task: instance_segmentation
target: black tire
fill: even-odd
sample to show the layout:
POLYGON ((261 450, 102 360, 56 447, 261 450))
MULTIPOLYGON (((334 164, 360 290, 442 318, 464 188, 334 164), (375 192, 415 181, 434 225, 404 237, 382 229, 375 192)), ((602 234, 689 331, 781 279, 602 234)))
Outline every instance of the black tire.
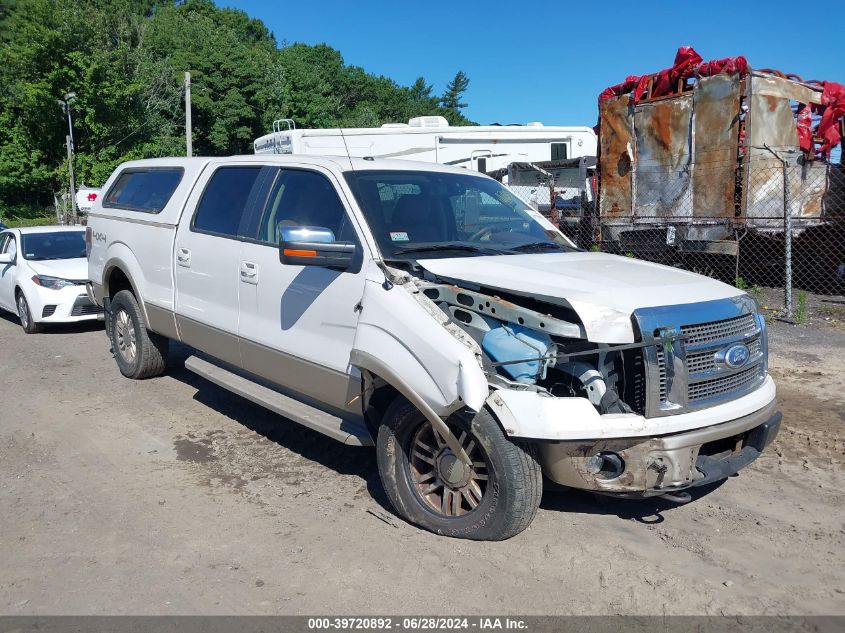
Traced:
POLYGON ((148 330, 138 302, 130 291, 122 290, 115 295, 110 304, 110 337, 114 356, 122 375, 132 379, 144 379, 161 375, 166 370, 169 345, 169 339, 148 330))
POLYGON ((29 308, 29 306, 25 296, 21 290, 18 290, 16 298, 17 309, 22 328, 26 334, 33 334, 42 331, 42 325, 36 322, 29 308))
POLYGON ((491 413, 485 409, 478 413, 457 413, 448 419, 447 423, 475 464, 485 463, 484 467, 466 469, 458 462, 458 474, 453 473, 455 460, 451 453, 418 409, 403 397, 398 397, 387 409, 378 432, 377 445, 377 460, 382 483, 388 497, 398 514, 410 522, 440 535, 477 540, 505 540, 525 530, 536 515, 542 492, 542 477, 533 446, 512 441, 506 437, 491 413), (424 438, 434 438, 440 445, 431 461, 432 453, 420 448, 428 445, 424 438), (421 473, 417 465, 432 463, 432 473, 421 473), (449 477, 470 483, 466 487, 457 482, 447 487, 446 481, 449 477), (442 493, 422 494, 440 482, 442 493), (480 500, 472 487, 482 492, 480 500), (443 470, 444 457, 449 460, 443 470), (474 479, 485 474, 487 479, 474 479))

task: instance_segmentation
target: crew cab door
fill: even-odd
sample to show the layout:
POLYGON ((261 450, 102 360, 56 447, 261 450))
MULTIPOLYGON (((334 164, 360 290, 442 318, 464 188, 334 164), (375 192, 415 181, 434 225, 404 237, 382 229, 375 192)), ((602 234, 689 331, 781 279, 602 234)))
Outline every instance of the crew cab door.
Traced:
POLYGON ((256 219, 254 239, 245 242, 241 254, 239 337, 244 368, 275 383, 292 392, 342 410, 360 411, 360 403, 350 404, 360 392, 360 376, 349 364, 364 286, 362 241, 359 237, 337 181, 331 172, 314 167, 284 167, 276 169, 266 201, 256 219), (306 265, 284 264, 280 261, 279 243, 282 228, 295 226, 320 227, 332 231, 337 242, 354 242, 356 247, 353 265, 345 270, 306 265))
POLYGON ((253 192, 258 188, 262 167, 253 163, 240 164, 228 162, 224 164, 211 164, 201 177, 191 195, 177 232, 174 249, 176 323, 182 341, 217 358, 239 366, 241 362, 237 338, 238 332, 240 277, 239 269, 249 213, 254 202, 253 192))
POLYGON ((6 254, 10 255, 13 261, 9 263, 0 263, 0 306, 7 310, 13 311, 17 310, 14 294, 15 282, 17 243, 14 235, 10 232, 0 234, 0 254, 6 254))

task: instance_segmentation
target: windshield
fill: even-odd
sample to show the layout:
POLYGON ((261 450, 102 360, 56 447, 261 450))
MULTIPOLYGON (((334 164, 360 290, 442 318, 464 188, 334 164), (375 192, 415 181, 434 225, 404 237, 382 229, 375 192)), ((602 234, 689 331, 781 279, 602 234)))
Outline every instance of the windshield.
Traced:
POLYGON ((22 252, 25 259, 30 260, 50 260, 80 258, 84 258, 86 254, 84 232, 78 231, 58 231, 60 232, 28 233, 22 235, 22 252))
POLYGON ((536 252, 567 252, 577 250, 553 225, 496 181, 481 176, 419 171, 358 171, 346 173, 346 177, 386 259, 411 259, 536 252))

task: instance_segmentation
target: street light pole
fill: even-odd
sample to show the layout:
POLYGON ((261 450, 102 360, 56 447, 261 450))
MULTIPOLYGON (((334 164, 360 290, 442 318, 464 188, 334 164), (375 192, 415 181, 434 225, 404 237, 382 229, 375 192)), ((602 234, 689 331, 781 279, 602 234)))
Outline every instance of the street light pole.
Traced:
POLYGON ((64 94, 64 98, 57 101, 67 116, 69 133, 66 138, 70 185, 70 189, 72 216, 73 223, 76 224, 77 220, 76 190, 74 171, 73 168, 74 145, 72 119, 71 104, 76 98, 76 92, 69 92, 64 94))

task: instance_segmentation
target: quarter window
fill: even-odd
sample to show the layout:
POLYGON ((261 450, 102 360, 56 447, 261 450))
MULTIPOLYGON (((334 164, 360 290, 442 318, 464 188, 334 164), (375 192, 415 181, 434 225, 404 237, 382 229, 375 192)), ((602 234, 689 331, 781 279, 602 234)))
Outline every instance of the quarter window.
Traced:
POLYGON ((0 237, 0 253, 5 254, 11 254, 13 257, 16 256, 17 248, 15 237, 11 234, 7 234, 7 235, 0 237))
POLYGON ((107 208, 118 208, 135 211, 157 214, 166 206, 183 176, 184 172, 182 168, 157 168, 153 169, 128 169, 122 172, 109 190, 103 202, 103 206, 107 208))
POLYGON ((246 237, 241 230, 244 223, 244 217, 252 190, 262 166, 245 166, 243 167, 221 167, 213 174, 204 191, 193 220, 193 230, 233 237, 246 237))

